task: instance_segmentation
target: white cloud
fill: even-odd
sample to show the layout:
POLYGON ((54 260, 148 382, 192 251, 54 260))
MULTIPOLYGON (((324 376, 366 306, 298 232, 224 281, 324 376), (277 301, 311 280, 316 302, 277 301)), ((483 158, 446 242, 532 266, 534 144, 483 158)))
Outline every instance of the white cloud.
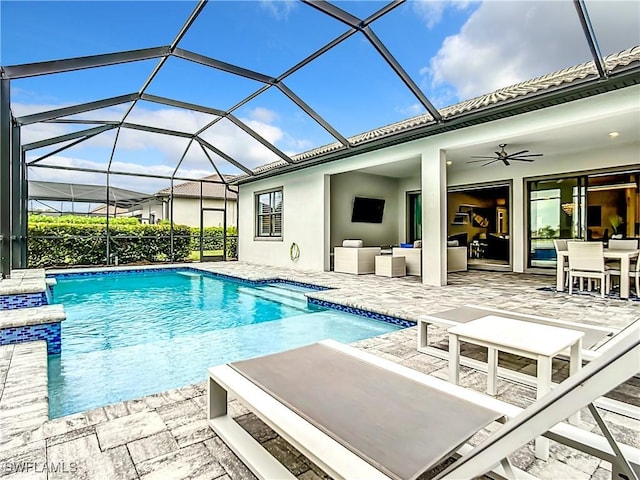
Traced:
MULTIPOLYGON (((124 128, 119 130, 112 169, 116 171, 115 165, 121 162, 121 167, 131 172, 140 171, 169 176, 176 167, 189 143, 187 138, 124 128)), ((231 122, 222 119, 201 136, 232 158, 250 168, 274 161, 278 157, 231 122)), ((127 122, 190 133, 194 133, 213 120, 213 116, 199 112, 170 108, 148 109, 139 103, 127 118, 127 122)), ((73 159, 72 166, 81 167, 85 161, 93 164, 93 168, 105 169, 111 155, 117 131, 113 128, 60 153, 57 159, 73 159)), ((239 119, 272 144, 281 143, 290 148, 301 147, 308 148, 310 142, 292 137, 275 124, 279 118, 278 112, 259 107, 248 112, 247 117, 239 119)), ((23 127, 22 136, 23 144, 58 136, 75 131, 95 127, 95 125, 40 123, 23 127)), ((180 168, 179 175, 184 175, 185 170, 204 171, 203 176, 213 174, 213 169, 198 144, 192 144, 180 168)), ((105 113, 120 120, 127 106, 122 105, 102 110, 98 116, 95 111, 74 116, 85 119, 102 119, 105 113)), ((14 109, 21 115, 57 109, 65 105, 39 105, 15 104, 14 109)), ((220 172, 233 174, 241 172, 236 168, 212 153, 220 172)), ((61 143, 29 152, 30 160, 65 145, 61 143)))
POLYGON ((260 3, 261 7, 268 12, 275 18, 278 20, 287 20, 291 11, 295 9, 297 6, 295 1, 287 0, 261 0, 260 3))
MULTIPOLYGON (((94 185, 106 185, 106 175, 101 173, 35 167, 29 169, 29 179, 54 182, 75 183, 94 185)), ((170 186, 170 180, 144 177, 117 175, 111 175, 110 184, 117 187, 145 193, 153 193, 170 186)), ((170 177, 175 167, 161 164, 149 165, 144 165, 128 162, 114 161, 111 167, 113 171, 124 172, 129 172, 133 174, 150 174, 170 177)), ((101 170, 105 168, 105 163, 74 157, 58 155, 46 160, 45 164, 73 168, 79 168, 101 170)), ((198 179, 212 174, 212 170, 184 168, 180 170, 180 177, 198 179)))
POLYGON ((253 120, 255 120, 259 122, 270 123, 274 122, 278 117, 277 113, 268 109, 261 107, 257 107, 249 112, 249 117, 253 120))
MULTIPOLYGON (((428 74, 434 97, 438 97, 446 104, 480 95, 522 81, 590 60, 589 50, 572 3, 550 1, 522 2, 486 1, 476 9, 462 28, 460 32, 445 39, 438 53, 422 71, 423 76, 428 74)), ((633 46, 633 36, 637 37, 638 25, 638 2, 588 2, 592 21, 597 34, 604 40, 610 53, 633 46)))
POLYGON ((454 8, 458 10, 464 10, 473 2, 465 0, 414 0, 412 4, 413 10, 424 22, 427 28, 431 29, 441 22, 445 11, 448 8, 454 8))

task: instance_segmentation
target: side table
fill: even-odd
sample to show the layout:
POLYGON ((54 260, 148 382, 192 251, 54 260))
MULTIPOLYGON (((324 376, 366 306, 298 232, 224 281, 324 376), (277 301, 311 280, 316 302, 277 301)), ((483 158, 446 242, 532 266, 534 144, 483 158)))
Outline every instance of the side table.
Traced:
POLYGON ((406 276, 406 261, 405 257, 402 257, 390 255, 380 255, 375 257, 375 274, 380 276, 395 277, 406 276))
MULTIPOLYGON (((582 338, 585 332, 552 326, 511 319, 493 315, 489 315, 448 329, 449 337, 449 373, 450 381, 457 384, 459 380, 460 355, 459 342, 464 341, 488 348, 487 393, 495 396, 497 392, 497 374, 498 352, 501 351, 537 360, 537 399, 543 396, 551 390, 552 358, 570 347, 570 375, 575 374, 581 367, 582 338)), ((549 451, 548 438, 537 438, 535 444, 536 457, 544 460, 548 459, 549 451)), ((577 413, 569 421, 574 424, 578 422, 579 417, 577 413)))

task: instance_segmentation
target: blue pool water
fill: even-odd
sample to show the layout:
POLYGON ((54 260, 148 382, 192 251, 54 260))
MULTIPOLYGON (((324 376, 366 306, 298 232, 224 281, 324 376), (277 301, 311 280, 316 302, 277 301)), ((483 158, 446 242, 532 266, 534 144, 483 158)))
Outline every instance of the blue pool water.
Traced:
POLYGON ((214 365, 258 356, 304 345, 328 338, 349 342, 400 329, 394 325, 307 304, 303 288, 280 284, 254 286, 187 271, 130 273, 129 274, 65 277, 58 278, 53 300, 64 305, 67 317, 62 326, 62 354, 49 356, 49 417, 54 418, 125 400, 132 399, 204 380, 207 368, 214 365))

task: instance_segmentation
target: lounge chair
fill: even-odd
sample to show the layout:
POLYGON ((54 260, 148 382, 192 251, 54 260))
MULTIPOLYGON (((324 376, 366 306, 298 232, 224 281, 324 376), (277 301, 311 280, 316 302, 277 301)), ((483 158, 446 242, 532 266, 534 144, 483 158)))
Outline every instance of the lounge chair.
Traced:
MULTIPOLYGON (((614 343, 613 339, 624 331, 598 326, 589 325, 534 315, 516 313, 489 307, 472 305, 465 306, 420 316, 418 322, 417 350, 435 357, 448 360, 450 352, 429 344, 429 326, 434 325, 445 329, 487 316, 494 315, 518 320, 571 329, 584 332, 581 356, 584 361, 590 361, 599 356, 614 343)), ((640 419, 640 409, 614 400, 604 398, 595 402, 598 406, 633 418, 640 419)), ((500 377, 526 384, 531 386, 535 385, 535 377, 511 370, 499 367, 497 372, 500 377)), ((459 364, 482 371, 487 371, 487 363, 471 358, 462 356, 459 364)), ((639 323, 637 319, 628 329, 639 323)))
MULTIPOLYGON (((616 339, 616 348, 611 348, 525 410, 424 374, 337 342, 328 341, 272 355, 210 368, 208 417, 211 426, 220 437, 259 478, 295 478, 227 414, 227 391, 234 395, 268 425, 334 479, 413 479, 449 458, 465 453, 435 478, 470 479, 492 471, 492 478, 513 478, 523 473, 512 467, 507 458, 514 451, 541 434, 612 463, 614 475, 627 475, 614 478, 634 478, 640 462, 640 450, 628 446, 616 444, 603 423, 604 437, 560 422, 637 373, 640 357, 640 325, 616 339), (464 443, 488 424, 507 418, 507 422, 476 447, 471 448, 464 443)), ((594 406, 594 415, 600 419, 594 406)))

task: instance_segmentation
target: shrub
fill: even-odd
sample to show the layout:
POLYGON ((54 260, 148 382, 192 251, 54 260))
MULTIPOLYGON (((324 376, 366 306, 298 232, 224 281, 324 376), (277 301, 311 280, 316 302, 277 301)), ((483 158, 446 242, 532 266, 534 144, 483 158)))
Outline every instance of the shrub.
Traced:
MULTIPOLYGON (((106 224, 94 222, 80 223, 56 223, 45 221, 29 223, 28 262, 29 267, 43 267, 85 265, 106 265, 106 224)), ((137 223, 109 224, 110 246, 110 253, 118 258, 118 263, 148 262, 171 260, 170 225, 143 225, 137 223)), ((173 233, 174 237, 173 260, 184 261, 190 255, 191 231, 189 226, 174 225, 173 233)))
MULTIPOLYGON (((223 235, 224 231, 223 227, 207 227, 203 229, 203 250, 222 250, 224 242, 223 235)), ((232 258, 237 258, 237 228, 233 227, 227 227, 227 257, 232 258)), ((200 228, 196 227, 191 227, 191 250, 196 251, 200 251, 200 228)))
MULTIPOLYGON (((71 215, 51 216, 31 213, 33 214, 29 214, 29 224, 42 223, 53 224, 106 224, 106 217, 102 216, 91 216, 71 215)), ((109 225, 136 225, 140 224, 139 220, 134 217, 117 217, 113 218, 109 218, 109 225)))

